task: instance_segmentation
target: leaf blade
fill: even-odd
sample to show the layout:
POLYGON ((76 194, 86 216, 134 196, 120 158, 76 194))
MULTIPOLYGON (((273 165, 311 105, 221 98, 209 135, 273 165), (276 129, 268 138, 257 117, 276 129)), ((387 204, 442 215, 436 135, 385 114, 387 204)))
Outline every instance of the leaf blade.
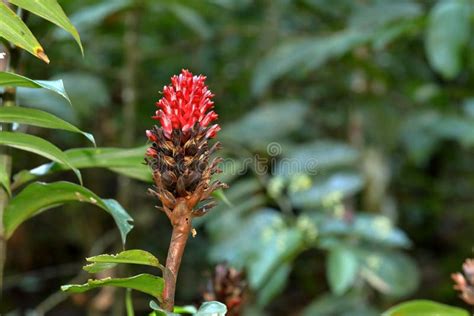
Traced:
POLYGON ((76 184, 63 181, 48 184, 37 182, 29 185, 12 199, 5 209, 4 215, 5 235, 7 239, 11 236, 17 227, 26 220, 46 210, 71 201, 78 201, 93 204, 108 212, 114 219, 120 231, 123 243, 125 243, 126 237, 132 228, 133 219, 122 209, 117 209, 117 205, 111 205, 110 200, 104 200, 88 189, 76 184))
POLYGON ((9 72, 0 72, 0 86, 13 86, 17 87, 38 88, 43 88, 51 91, 61 96, 67 100, 71 105, 71 102, 65 90, 64 85, 62 80, 54 80, 50 81, 46 80, 33 80, 29 78, 13 73, 9 72))
POLYGON ((31 152, 39 155, 49 159, 56 162, 61 163, 68 166, 76 175, 82 184, 82 178, 79 170, 74 167, 70 162, 66 155, 57 147, 53 144, 39 137, 22 133, 7 132, 1 131, 0 134, 0 144, 11 147, 31 152))
POLYGON ((467 316, 470 314, 468 312, 462 309, 443 304, 427 300, 414 300, 399 304, 391 308, 383 313, 382 316, 408 316, 413 315, 436 316, 467 316))
POLYGON ((148 274, 140 274, 131 277, 123 278, 108 278, 97 280, 90 279, 87 283, 83 284, 77 284, 65 285, 61 286, 61 290, 66 292, 75 293, 82 293, 99 287, 106 286, 110 286, 124 288, 130 288, 150 295, 154 297, 159 297, 162 293, 164 285, 164 280, 160 277, 148 274))
POLYGON ((47 112, 35 109, 13 106, 15 107, 0 107, 0 122, 7 123, 13 123, 24 124, 53 129, 59 129, 81 134, 95 145, 95 141, 93 135, 85 132, 75 126, 64 120, 63 120, 56 116, 47 112))
POLYGON ((64 12, 62 8, 56 0, 29 1, 25 0, 9 0, 9 2, 15 5, 33 13, 55 24, 71 34, 80 48, 82 56, 84 54, 83 47, 80 38, 79 34, 76 29, 67 16, 64 12))
POLYGON ((8 41, 21 48, 47 63, 49 63, 49 60, 42 47, 38 41, 23 21, 2 1, 0 4, 0 36, 8 41))

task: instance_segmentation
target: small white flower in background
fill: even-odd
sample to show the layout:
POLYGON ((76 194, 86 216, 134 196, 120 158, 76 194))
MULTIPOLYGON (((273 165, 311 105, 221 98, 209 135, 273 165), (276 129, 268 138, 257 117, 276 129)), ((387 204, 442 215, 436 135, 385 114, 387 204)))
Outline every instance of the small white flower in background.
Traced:
POLYGON ((6 53, 4 52, 0 52, 0 59, 4 59, 6 57, 6 53))

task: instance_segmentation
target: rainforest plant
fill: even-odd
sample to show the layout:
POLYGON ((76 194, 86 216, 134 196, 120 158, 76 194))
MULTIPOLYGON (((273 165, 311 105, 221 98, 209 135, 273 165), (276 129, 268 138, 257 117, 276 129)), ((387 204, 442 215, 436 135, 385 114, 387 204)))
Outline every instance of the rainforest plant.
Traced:
MULTIPOLYGON (((2 287, 3 271, 6 258, 6 243, 21 223, 46 210, 74 201, 89 203, 98 206, 112 215, 120 231, 123 243, 125 243, 126 236, 132 228, 132 219, 116 200, 103 199, 82 185, 82 178, 77 163, 70 155, 47 140, 28 133, 27 126, 35 126, 43 128, 62 130, 82 134, 95 146, 94 137, 60 118, 45 111, 23 107, 17 103, 17 87, 24 87, 49 90, 60 95, 70 102, 61 80, 51 81, 35 80, 22 76, 17 73, 20 66, 23 49, 45 62, 50 62, 43 48, 25 23, 27 10, 59 26, 71 34, 77 42, 82 52, 82 45, 77 31, 56 1, 11 0, 6 2, 0 0, 0 32, 2 55, 0 62, 0 87, 4 87, 1 93, 0 121, 1 125, 0 134, 0 288, 2 287), (13 153, 11 149, 17 149, 40 155, 52 161, 43 170, 31 171, 21 171, 12 176, 13 153), (64 181, 48 183, 35 181, 40 175, 70 168, 74 172, 80 184, 64 181), (17 9, 17 13, 13 12, 14 5, 17 9), (53 165, 59 166, 55 171, 53 165)), ((91 167, 95 163, 90 161, 91 167)))
MULTIPOLYGON (((163 277, 147 274, 142 274, 127 278, 94 280, 89 280, 87 284, 62 286, 63 290, 76 293, 83 292, 96 287, 109 285, 134 289, 151 295, 157 299, 160 305, 153 301, 149 304, 158 314, 163 313, 171 316, 174 311, 181 311, 182 307, 175 310, 174 301, 177 277, 187 241, 190 235, 196 234, 192 224, 194 218, 203 216, 216 204, 211 195, 215 191, 227 186, 219 180, 212 180, 212 176, 221 171, 217 166, 222 159, 218 157, 210 158, 220 147, 220 143, 209 144, 210 140, 215 137, 220 129, 219 124, 211 124, 219 117, 213 110, 214 104, 212 100, 213 95, 205 84, 206 76, 195 76, 187 70, 182 70, 181 74, 171 77, 171 84, 163 88, 163 96, 157 103, 158 109, 153 119, 159 120, 160 124, 145 132, 152 145, 146 151, 145 161, 151 170, 155 186, 148 191, 159 200, 158 209, 166 214, 173 228, 165 266, 163 266, 155 256, 142 250, 128 250, 115 255, 102 255, 86 259, 92 264, 83 267, 87 272, 96 273, 112 267, 119 263, 139 264, 153 266, 162 270, 163 277)), ((225 314, 226 310, 225 304, 217 302, 207 302, 197 311, 197 315, 225 314)), ((131 307, 131 301, 129 297, 126 303, 131 307)), ((186 311, 193 311, 190 306, 186 311)))

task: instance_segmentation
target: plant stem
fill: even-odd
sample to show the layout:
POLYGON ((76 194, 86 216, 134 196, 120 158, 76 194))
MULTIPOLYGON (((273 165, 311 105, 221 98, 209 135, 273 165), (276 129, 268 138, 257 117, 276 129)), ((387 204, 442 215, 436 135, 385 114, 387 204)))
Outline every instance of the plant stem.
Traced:
MULTIPOLYGON (((4 236, 4 231, 3 214, 9 200, 9 196, 5 189, 0 187, 0 297, 2 296, 4 267, 6 260, 6 250, 7 242, 4 236)), ((11 175, 11 161, 12 163, 11 154, 9 148, 5 146, 0 146, 0 168, 4 169, 5 173, 9 179, 11 175)), ((0 65, 0 71, 4 71, 9 70, 14 73, 14 69, 10 65, 16 65, 19 55, 18 49, 11 49, 9 52, 7 49, 7 61, 1 64, 0 65)), ((2 106, 8 107, 9 106, 15 106, 16 100, 16 87, 5 87, 2 96, 2 106)), ((0 124, 0 130, 5 131, 11 130, 10 124, 0 124)))
POLYGON ((174 300, 176 287, 176 283, 180 265, 187 241, 192 229, 192 218, 190 214, 192 210, 191 210, 184 200, 178 202, 171 214, 170 220, 173 226, 172 234, 169 248, 166 263, 166 269, 164 275, 165 284, 164 286, 162 307, 166 310, 172 312, 174 307, 174 300))

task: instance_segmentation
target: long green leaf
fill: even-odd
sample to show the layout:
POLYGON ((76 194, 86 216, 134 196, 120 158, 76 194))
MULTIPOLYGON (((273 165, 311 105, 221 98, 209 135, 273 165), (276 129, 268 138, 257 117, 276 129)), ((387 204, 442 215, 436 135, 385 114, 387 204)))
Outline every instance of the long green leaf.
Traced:
POLYGON ((47 128, 55 129, 59 129, 82 134, 90 141, 95 145, 95 141, 93 135, 82 131, 73 125, 61 119, 54 115, 47 112, 35 109, 20 107, 0 107, 0 122, 9 123, 13 123, 24 124, 47 128))
POLYGON ((4 145, 15 148, 35 153, 51 160, 68 166, 76 175, 82 184, 82 178, 79 170, 74 167, 71 163, 66 155, 57 147, 51 143, 39 137, 22 133, 10 132, 0 132, 0 145, 4 145))
MULTIPOLYGON (((73 166, 78 169, 89 168, 107 168, 112 171, 128 176, 132 178, 147 182, 152 182, 151 172, 147 166, 143 164, 143 158, 145 153, 146 147, 140 147, 131 149, 111 148, 81 148, 71 149, 64 152, 73 166)), ((39 166, 30 171, 24 170, 16 174, 13 178, 12 189, 16 188, 26 183, 34 180, 40 176, 64 170, 69 170, 70 166, 54 162, 39 166)))
POLYGON ((4 38, 8 41, 17 46, 24 49, 38 58, 49 64, 49 60, 42 47, 26 25, 7 5, 4 1, 0 1, 0 37, 4 38))
POLYGON ((38 182, 29 185, 13 198, 7 206, 4 213, 4 218, 5 234, 8 239, 11 236, 17 227, 26 220, 46 210, 68 202, 78 201, 93 204, 108 212, 114 219, 120 231, 122 242, 125 243, 127 235, 133 227, 133 220, 117 201, 108 199, 102 199, 88 189, 73 183, 62 181, 48 184, 38 182))
POLYGON ((412 300, 414 301, 405 302, 397 305, 391 308, 382 314, 382 316, 445 316, 469 316, 468 311, 455 307, 450 306, 427 300, 412 300))
POLYGON ((139 249, 135 249, 131 250, 127 250, 114 255, 104 254, 92 257, 85 259, 92 264, 85 265, 84 270, 92 273, 96 273, 106 269, 112 268, 118 264, 130 264, 145 265, 155 267, 162 269, 163 267, 159 262, 159 260, 152 254, 146 251, 139 249))
MULTIPOLYGON (((5 164, 3 163, 1 164, 0 165, 0 187, 3 187, 10 196, 11 196, 10 178, 9 177, 6 169, 5 168, 5 164)), ((1 158, 0 156, 0 162, 2 159, 1 158)))
POLYGON ((78 32, 56 0, 9 0, 9 2, 35 14, 57 25, 62 28, 68 32, 73 36, 80 48, 82 55, 84 54, 82 44, 78 32))
POLYGON ((0 72, 0 86, 11 86, 33 88, 43 88, 51 91, 61 96, 67 100, 71 105, 71 102, 65 90, 64 85, 62 80, 50 80, 52 81, 44 80, 33 80, 23 76, 14 73, 6 72, 0 72))
POLYGON ((462 51, 467 45, 471 36, 470 27, 470 6, 473 4, 467 0, 454 0, 452 1, 440 1, 435 5, 430 13, 426 37, 426 51, 428 59, 433 68, 448 79, 452 79, 458 75, 462 68, 462 51))
POLYGON ((90 280, 86 283, 81 285, 76 284, 68 285, 63 285, 61 288, 63 291, 73 293, 82 293, 92 289, 104 286, 109 286, 125 288, 129 288, 157 297, 161 296, 164 287, 164 283, 163 278, 148 274, 140 274, 135 276, 126 278, 107 278, 99 280, 90 280))

